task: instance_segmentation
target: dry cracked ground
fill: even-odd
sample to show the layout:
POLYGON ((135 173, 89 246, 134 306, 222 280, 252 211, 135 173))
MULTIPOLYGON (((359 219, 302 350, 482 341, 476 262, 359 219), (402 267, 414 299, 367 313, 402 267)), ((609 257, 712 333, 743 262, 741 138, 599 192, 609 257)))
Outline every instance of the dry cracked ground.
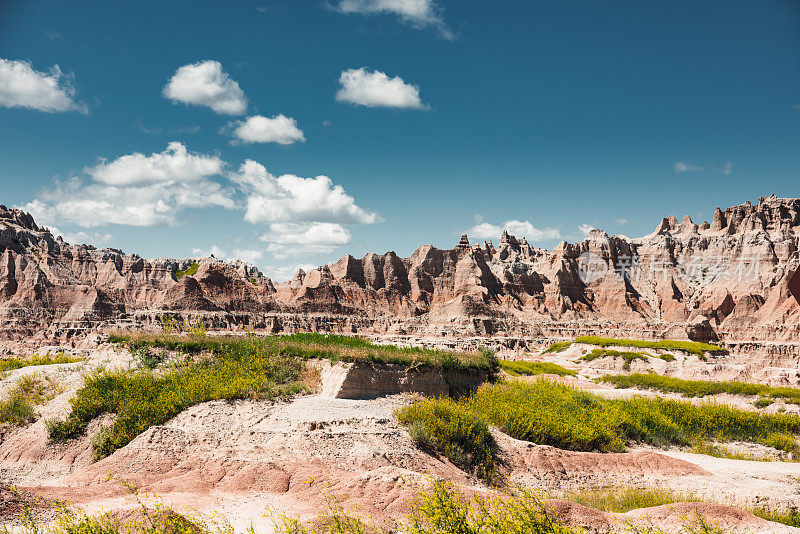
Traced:
MULTIPOLYGON (((347 505, 379 520, 403 517, 415 490, 435 477, 449 479, 469 490, 488 493, 491 489, 442 458, 421 451, 393 414, 396 409, 415 400, 411 395, 393 395, 367 400, 337 399, 330 392, 342 371, 336 365, 323 369, 319 392, 285 401, 213 401, 189 408, 163 425, 150 428, 126 446, 98 462, 93 461, 91 436, 105 421, 95 420, 84 437, 61 444, 49 443, 46 421, 65 418, 69 410, 69 399, 82 384, 84 374, 97 367, 133 366, 133 357, 127 350, 106 345, 80 351, 84 362, 21 368, 7 373, 0 382, 0 395, 5 395, 23 374, 49 375, 61 386, 58 394, 38 409, 38 420, 22 428, 6 429, 0 437, 0 481, 22 493, 3 493, 2 519, 7 522, 19 508, 14 501, 33 495, 62 500, 91 513, 131 509, 137 506, 122 481, 148 492, 177 509, 224 516, 240 533, 252 525, 258 533, 272 531, 276 513, 309 520, 325 510, 330 495, 347 496, 347 505)), ((635 449, 622 453, 573 452, 519 441, 493 429, 502 451, 508 481, 557 497, 575 488, 633 486, 666 488, 702 500, 703 504, 675 504, 635 510, 622 514, 600 512, 564 500, 552 499, 551 506, 569 523, 602 533, 628 520, 645 517, 662 526, 678 525, 688 512, 696 508, 728 532, 800 532, 797 528, 769 522, 742 511, 760 505, 784 510, 800 506, 800 463, 778 461, 764 462, 719 458, 677 450, 635 449)), ((676 361, 634 361, 632 371, 656 368, 660 372, 684 378, 765 378, 785 382, 787 371, 776 368, 747 368, 746 358, 722 357, 705 362, 676 353, 676 361)), ((501 356, 554 362, 579 372, 578 377, 558 378, 607 396, 655 393, 612 388, 589 380, 601 374, 619 372, 622 362, 607 358, 584 363, 575 358, 586 351, 575 345, 562 354, 509 354, 501 356)), ((747 408, 749 400, 728 395, 715 400, 747 408)), ((789 404, 785 409, 796 412, 798 407, 789 404)))

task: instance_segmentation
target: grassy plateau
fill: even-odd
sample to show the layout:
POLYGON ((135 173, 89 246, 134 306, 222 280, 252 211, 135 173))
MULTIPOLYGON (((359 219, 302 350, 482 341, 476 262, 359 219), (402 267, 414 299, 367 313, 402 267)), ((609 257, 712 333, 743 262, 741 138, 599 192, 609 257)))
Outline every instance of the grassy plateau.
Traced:
POLYGON ((31 358, 20 359, 18 358, 12 358, 0 359, 0 372, 9 371, 31 366, 50 365, 56 364, 73 363, 83 361, 82 358, 76 358, 64 355, 57 355, 54 357, 48 354, 44 356, 35 356, 31 358))
POLYGON ((214 337, 195 335, 114 335, 109 337, 110 342, 123 344, 139 357, 140 369, 100 370, 89 376, 71 401, 71 410, 66 420, 49 422, 50 439, 60 441, 75 437, 83 432, 92 420, 106 413, 116 415, 114 423, 103 429, 93 440, 95 458, 102 458, 112 453, 152 426, 162 424, 192 405, 219 399, 269 399, 296 394, 307 390, 304 374, 306 368, 305 360, 315 358, 345 361, 361 361, 402 364, 410 366, 430 365, 453 369, 480 369, 492 374, 497 372, 498 363, 493 353, 459 353, 375 345, 364 339, 322 334, 297 334, 270 337, 247 336, 214 337))

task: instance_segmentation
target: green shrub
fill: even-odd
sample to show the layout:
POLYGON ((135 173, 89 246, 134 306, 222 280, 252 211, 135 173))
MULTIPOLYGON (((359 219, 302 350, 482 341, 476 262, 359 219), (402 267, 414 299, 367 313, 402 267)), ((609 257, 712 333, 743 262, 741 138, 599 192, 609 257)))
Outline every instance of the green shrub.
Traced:
POLYGON ((706 352, 721 354, 727 354, 728 350, 718 346, 710 344, 689 341, 669 340, 650 341, 630 339, 623 339, 609 338, 594 336, 580 336, 575 339, 573 343, 579 343, 595 345, 602 347, 619 346, 666 350, 679 351, 685 352, 701 356, 706 352))
POLYGON ((520 376, 522 375, 529 376, 545 374, 553 374, 561 376, 577 376, 576 372, 565 368, 559 365, 548 362, 514 361, 515 360, 501 360, 500 365, 501 369, 512 376, 520 376))
POLYGON ((199 266, 198 262, 193 262, 190 266, 183 270, 179 270, 175 272, 175 277, 179 280, 185 276, 192 276, 198 272, 199 266))
POLYGON ((753 402, 754 406, 757 408, 762 409, 767 407, 773 404, 774 400, 762 397, 753 402))
POLYGON ((546 349, 541 354, 552 353, 558 353, 562 352, 571 346, 572 342, 567 341, 565 342, 556 342, 552 344, 546 349))
POLYGON ((447 457, 451 462, 464 470, 474 472, 481 478, 491 481, 497 479, 498 447, 490 432, 487 424, 481 417, 463 405, 449 399, 428 399, 400 409, 396 413, 399 422, 408 427, 410 434, 420 447, 447 457))
MULTIPOLYGON (((800 388, 782 387, 773 387, 761 384, 747 383, 735 381, 720 381, 686 380, 663 376, 653 373, 642 374, 603 376, 600 380, 614 385, 619 388, 635 388, 648 389, 666 392, 680 393, 689 397, 700 397, 725 393, 737 395, 750 396, 758 395, 772 399, 780 399, 793 403, 800 403, 800 388)), ((763 407, 768 405, 762 398, 757 401, 763 407)))
POLYGON ((648 360, 647 356, 639 352, 619 351, 608 349, 595 349, 590 352, 582 356, 579 360, 590 361, 605 357, 621 358, 624 360, 623 369, 625 370, 629 370, 632 362, 635 360, 641 360, 647 362, 648 360))
POLYGON ((675 445, 687 446, 711 439, 718 441, 744 441, 762 444, 795 454, 799 449, 795 437, 800 431, 800 418, 783 414, 762 414, 716 404, 695 405, 691 403, 638 397, 627 399, 605 399, 593 394, 547 380, 539 380, 531 383, 514 382, 483 386, 467 403, 469 407, 488 421, 515 438, 565 449, 589 451, 622 451, 627 443, 645 443, 657 446, 675 445))
POLYGON ((34 406, 46 402, 49 398, 54 389, 54 385, 34 375, 28 375, 19 378, 15 385, 6 398, 0 400, 0 425, 9 426, 22 426, 35 420, 37 415, 34 406))
POLYGON ((145 369, 137 371, 100 371, 88 377, 85 384, 71 400, 71 411, 65 421, 50 423, 49 428, 51 440, 61 441, 81 434, 93 419, 105 413, 116 414, 115 422, 94 441, 95 456, 99 459, 110 454, 153 425, 162 424, 190 406, 210 400, 248 398, 267 399, 301 392, 306 388, 300 381, 302 362, 297 359, 261 353, 240 355, 221 354, 216 357, 207 357, 191 365, 161 373, 145 369))

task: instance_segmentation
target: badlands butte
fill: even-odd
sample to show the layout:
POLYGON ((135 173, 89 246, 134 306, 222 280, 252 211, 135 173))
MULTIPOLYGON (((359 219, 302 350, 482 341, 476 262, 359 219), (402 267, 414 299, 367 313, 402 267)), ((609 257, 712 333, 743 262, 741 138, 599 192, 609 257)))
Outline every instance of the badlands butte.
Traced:
POLYGON ((716 211, 711 222, 665 216, 648 236, 633 238, 592 230, 582 241, 544 250, 506 232, 495 242, 472 243, 466 235, 450 250, 421 245, 408 259, 391 252, 342 259, 278 283, 248 263, 212 258, 146 259, 114 249, 66 243, 21 210, 0 208, 0 527, 23 533, 124 532, 219 534, 234 532, 345 533, 633 532, 732 533, 800 533, 800 307, 789 289, 797 280, 800 237, 800 199, 773 196, 716 211), (485 509, 461 496, 491 503, 485 509))
POLYGON ((441 338, 452 346, 470 347, 470 337, 490 338, 499 347, 524 348, 545 338, 564 338, 587 334, 617 337, 672 338, 722 342, 728 347, 768 356, 800 357, 800 312, 786 285, 797 265, 800 230, 800 200, 771 197, 716 211, 711 223, 670 216, 660 220, 652 234, 636 239, 593 230, 579 243, 562 242, 553 250, 543 250, 504 232, 499 242, 470 243, 465 237, 451 250, 422 245, 408 259, 391 252, 344 258, 308 272, 299 271, 289 283, 275 283, 250 264, 206 258, 149 260, 113 249, 66 243, 21 211, 0 207, 0 333, 4 338, 34 342, 47 339, 78 340, 100 329, 158 327, 165 313, 201 321, 210 329, 280 332, 314 331, 441 338))

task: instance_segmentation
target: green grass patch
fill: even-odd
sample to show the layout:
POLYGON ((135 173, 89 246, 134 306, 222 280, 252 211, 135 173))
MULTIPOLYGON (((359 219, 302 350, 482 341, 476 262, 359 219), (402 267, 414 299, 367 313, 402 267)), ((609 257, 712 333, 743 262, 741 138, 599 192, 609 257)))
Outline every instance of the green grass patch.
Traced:
POLYGON ((48 354, 44 356, 35 356, 31 358, 22 359, 16 358, 12 358, 0 359, 0 372, 14 370, 30 366, 49 365, 56 364, 73 363, 83 361, 83 358, 76 358, 64 355, 57 355, 54 357, 48 354))
POLYGON ((793 508, 786 510, 777 510, 762 507, 748 510, 754 515, 769 521, 775 522, 794 527, 800 527, 800 512, 797 508, 793 508))
POLYGON ((666 362, 672 362, 676 360, 675 356, 671 354, 667 353, 663 354, 658 355, 658 359, 659 358, 666 362))
POLYGON ((529 376, 545 374, 552 374, 562 376, 577 376, 576 372, 565 368, 556 364, 548 362, 514 361, 516 360, 501 360, 500 365, 501 369, 512 376, 529 376))
POLYGON ((35 375, 28 375, 19 378, 14 387, 4 399, 0 400, 0 426, 22 426, 34 421, 37 415, 35 405, 42 404, 51 399, 57 388, 54 383, 35 375))
POLYGON ((567 500, 572 501, 596 510, 607 512, 624 513, 632 510, 682 502, 695 502, 699 500, 690 496, 676 493, 667 488, 654 487, 613 486, 612 487, 590 488, 568 492, 563 496, 567 500))
POLYGON ((605 357, 621 358, 624 360, 623 369, 625 370, 629 370, 632 362, 636 360, 648 361, 647 355, 638 352, 624 351, 620 351, 609 349, 595 349, 578 359, 585 361, 590 361, 605 357))
POLYGON ((99 416, 108 413, 116 415, 115 422, 101 432, 100 436, 93 440, 95 458, 103 458, 128 443, 139 434, 152 426, 162 424, 190 406, 211 400, 248 398, 267 399, 295 394, 306 390, 301 378, 303 363, 300 359, 254 351, 246 354, 226 352, 205 356, 187 366, 164 371, 144 369, 136 371, 120 370, 104 370, 87 377, 86 382, 71 401, 71 410, 66 420, 48 423, 50 438, 56 442, 75 437, 84 431, 90 422, 99 416))
POLYGON ((650 341, 630 339, 625 339, 607 338, 595 336, 580 336, 575 339, 573 343, 579 343, 595 345, 602 347, 617 346, 642 348, 658 350, 666 350, 679 351, 702 356, 707 352, 717 354, 728 354, 728 350, 718 346, 710 344, 690 341, 668 340, 650 341))
POLYGON ((696 405, 686 402, 637 397, 629 399, 605 399, 594 394, 548 380, 540 380, 530 383, 514 382, 485 385, 471 398, 463 402, 488 422, 515 438, 564 449, 584 451, 622 451, 630 443, 645 443, 656 446, 689 446, 711 440, 720 442, 742 441, 770 446, 786 452, 798 453, 796 436, 800 431, 800 418, 785 414, 764 414, 736 409, 725 405, 711 404, 696 405))
POLYGON ((193 262, 190 266, 183 270, 179 270, 175 272, 175 277, 179 280, 185 276, 192 276, 198 272, 199 266, 198 262, 193 262))
POLYGON ((552 344, 546 349, 541 354, 552 353, 558 353, 562 352, 571 346, 572 342, 567 341, 565 342, 556 342, 552 344))
POLYGON ((488 426, 484 419, 464 405, 448 399, 428 399, 400 409, 395 413, 400 423, 408 427, 411 436, 421 448, 443 455, 460 468, 473 473, 487 481, 492 482, 496 480, 499 449, 489 430, 488 426))
MULTIPOLYGON (((632 388, 649 389, 664 392, 680 393, 688 397, 701 397, 726 393, 735 395, 750 396, 760 395, 766 399, 779 399, 791 403, 800 404, 800 388, 782 387, 775 387, 759 384, 734 381, 720 381, 686 380, 664 376, 653 373, 637 373, 639 374, 604 376, 600 380, 614 385, 619 388, 632 388)), ((771 404, 759 398, 760 408, 771 404)))

